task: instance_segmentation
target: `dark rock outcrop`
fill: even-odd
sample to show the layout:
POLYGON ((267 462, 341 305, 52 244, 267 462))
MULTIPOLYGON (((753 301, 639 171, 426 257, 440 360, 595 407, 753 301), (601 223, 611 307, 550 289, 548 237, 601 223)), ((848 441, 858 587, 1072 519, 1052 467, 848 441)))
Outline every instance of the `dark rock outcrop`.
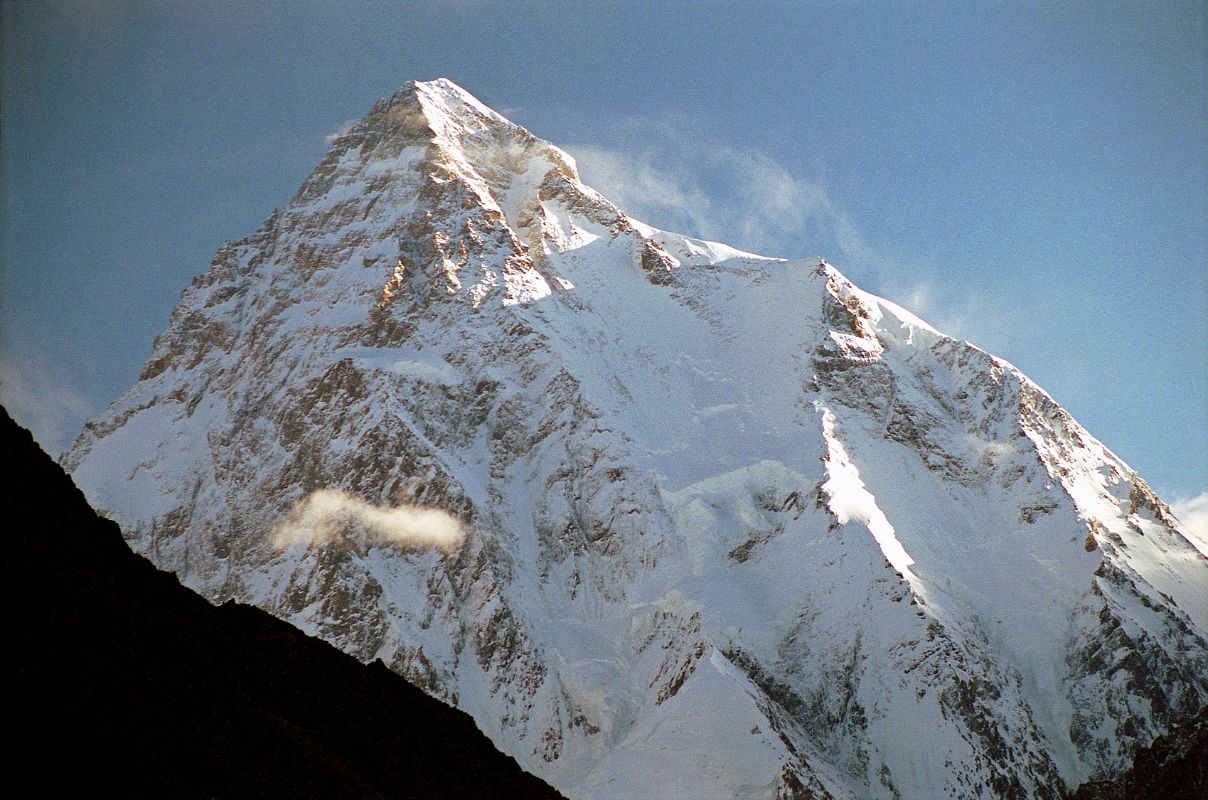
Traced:
POLYGON ((1208 711, 1201 711, 1195 718, 1158 737, 1149 746, 1139 750, 1130 769, 1115 780, 1091 781, 1079 787, 1071 796, 1071 800, 1197 800, 1208 797, 1208 711))

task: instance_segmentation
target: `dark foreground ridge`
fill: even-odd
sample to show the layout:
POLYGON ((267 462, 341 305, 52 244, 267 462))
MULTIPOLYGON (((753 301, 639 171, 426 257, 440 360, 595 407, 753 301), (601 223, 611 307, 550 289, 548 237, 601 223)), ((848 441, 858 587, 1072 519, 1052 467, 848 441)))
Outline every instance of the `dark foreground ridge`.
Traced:
POLYGON ((1208 709, 1204 709, 1196 717, 1155 740, 1151 745, 1137 752, 1132 767, 1123 775, 1112 781, 1092 781, 1082 785, 1072 796, 1072 800, 1202 800, 1208 796, 1208 709))
POLYGON ((555 798, 560 795, 493 747, 467 715, 432 699, 377 662, 367 666, 253 607, 231 603, 216 608, 128 548, 116 523, 98 517, 68 477, 0 407, 0 510, 7 532, 3 566, 16 619, 9 659, 16 666, 7 719, 16 744, 10 748, 9 785, 30 786, 36 796, 256 797, 555 798))

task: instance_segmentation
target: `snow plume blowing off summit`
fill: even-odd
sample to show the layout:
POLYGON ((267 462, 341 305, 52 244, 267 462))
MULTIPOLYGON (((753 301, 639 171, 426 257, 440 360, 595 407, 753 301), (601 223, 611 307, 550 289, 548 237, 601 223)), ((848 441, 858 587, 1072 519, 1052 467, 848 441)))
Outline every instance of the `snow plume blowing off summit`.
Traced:
POLYGON ((386 508, 375 506, 344 490, 322 489, 315 491, 294 505, 274 527, 272 533, 273 544, 282 551, 301 541, 306 547, 345 546, 369 547, 383 546, 407 549, 435 549, 448 554, 459 547, 465 536, 461 522, 443 510, 407 505, 386 508))

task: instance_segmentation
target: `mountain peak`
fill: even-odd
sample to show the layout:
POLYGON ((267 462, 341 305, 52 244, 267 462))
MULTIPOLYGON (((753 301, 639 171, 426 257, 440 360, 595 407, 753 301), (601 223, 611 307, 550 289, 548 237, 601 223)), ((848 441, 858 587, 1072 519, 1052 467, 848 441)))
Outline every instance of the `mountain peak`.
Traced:
POLYGON ((491 123, 520 128, 483 103, 466 90, 448 78, 439 78, 431 81, 412 81, 403 90, 409 91, 420 101, 431 120, 451 121, 456 120, 464 124, 472 121, 479 122, 487 121, 491 123))
POLYGON ((891 303, 861 291, 826 263, 762 258, 641 224, 580 182, 568 156, 487 108, 450 80, 408 83, 337 140, 291 203, 252 237, 227 245, 183 297, 138 384, 90 424, 64 459, 91 500, 121 523, 134 545, 211 598, 252 601, 368 660, 375 658, 474 715, 484 730, 525 765, 574 796, 738 796, 891 797, 1057 796, 1088 777, 1118 775, 1137 750, 1208 704, 1208 566, 1136 475, 1011 365, 939 333, 891 303), (456 556, 341 544, 277 551, 271 534, 299 501, 318 489, 340 489, 379 507, 422 503, 456 514, 470 532, 456 556))
POLYGON ((462 136, 495 129, 517 135, 531 136, 528 132, 488 107, 468 92, 446 77, 429 81, 409 81, 392 94, 376 102, 366 116, 335 139, 336 144, 346 140, 359 144, 366 136, 390 134, 418 143, 436 140, 452 141, 462 136))
POLYGON ((433 144, 464 159, 469 153, 465 147, 467 139, 474 139, 473 155, 481 155, 489 146, 499 146, 515 151, 518 147, 542 151, 557 166, 578 178, 573 158, 550 143, 540 139, 481 102, 469 92, 448 78, 439 78, 429 81, 409 81, 391 95, 376 102, 368 114, 335 140, 337 144, 344 142, 345 146, 386 134, 413 144, 433 144))
POLYGON ((354 134, 359 128, 387 124, 406 134, 430 134, 437 137, 454 138, 460 135, 479 133, 492 127, 515 133, 524 130, 484 104, 467 91, 446 77, 428 81, 409 81, 392 94, 376 103, 367 116, 344 135, 354 134))
POLYGON ((524 225, 515 220, 525 206, 532 207, 537 188, 551 173, 583 192, 595 194, 581 185, 574 159, 560 149, 500 115, 450 79, 440 78, 430 81, 412 81, 373 105, 368 114, 334 141, 331 149, 294 198, 294 204, 313 205, 334 190, 342 202, 354 190, 361 195, 387 190, 392 179, 405 179, 414 186, 417 175, 421 186, 431 180, 441 184, 453 181, 463 189, 463 200, 506 215, 515 233, 524 225))

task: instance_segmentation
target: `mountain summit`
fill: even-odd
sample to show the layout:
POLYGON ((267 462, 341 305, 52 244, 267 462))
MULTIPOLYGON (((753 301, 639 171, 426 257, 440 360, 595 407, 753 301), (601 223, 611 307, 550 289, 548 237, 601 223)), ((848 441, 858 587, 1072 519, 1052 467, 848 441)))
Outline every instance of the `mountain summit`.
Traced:
POLYGON ((824 261, 771 259, 649 227, 582 183, 570 156, 496 114, 448 80, 408 84, 339 138, 290 203, 248 238, 225 245, 183 295, 138 382, 88 426, 62 459, 94 505, 119 522, 134 548, 212 600, 251 602, 367 661, 375 658, 474 718, 499 747, 572 798, 1055 797, 1090 779, 1111 779, 1130 767, 1134 754, 1208 705, 1208 562, 1142 480, 1011 364, 943 334, 894 304, 860 290, 824 261), (380 532, 438 509, 455 518, 465 538, 448 552, 402 544, 380 532))

